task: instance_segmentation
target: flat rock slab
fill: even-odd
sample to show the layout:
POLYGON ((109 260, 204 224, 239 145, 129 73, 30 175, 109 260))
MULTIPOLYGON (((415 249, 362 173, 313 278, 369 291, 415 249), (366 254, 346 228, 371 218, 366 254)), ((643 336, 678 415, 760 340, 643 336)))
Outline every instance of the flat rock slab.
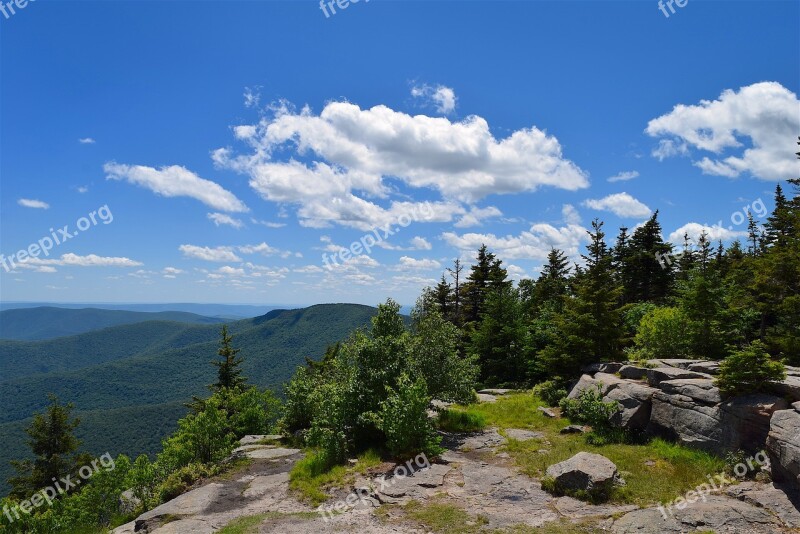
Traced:
POLYGON ((508 429, 505 431, 507 438, 519 441, 527 441, 533 439, 542 439, 545 437, 543 433, 528 430, 516 429, 508 429))
POLYGON ((564 496, 556 499, 553 503, 554 508, 561 514, 572 519, 579 519, 593 517, 606 518, 631 512, 640 509, 635 505, 594 505, 570 497, 564 496))
POLYGON ((477 397, 479 402, 488 403, 493 403, 497 401, 497 397, 494 395, 482 393, 480 393, 476 394, 477 397))
POLYGON ((282 439, 282 435, 247 435, 239 440, 240 445, 249 445, 258 444, 264 441, 278 441, 282 439))
POLYGON ((697 531, 711 531, 717 534, 774 534, 788 532, 778 519, 764 509, 729 497, 717 495, 707 495, 705 503, 701 500, 687 505, 682 511, 676 508, 664 509, 664 513, 657 508, 649 508, 632 512, 614 522, 611 531, 615 534, 681 534, 697 531))
POLYGON ((728 496, 733 497, 755 506, 767 509, 776 515, 787 527, 800 529, 800 512, 790 499, 787 493, 792 491, 788 488, 782 488, 771 484, 763 484, 748 481, 727 488, 725 492, 728 496))
POLYGON ((274 459, 292 456, 301 452, 301 449, 281 448, 262 448, 258 449, 246 451, 245 454, 248 458, 255 459, 274 459))
POLYGON ((509 389, 493 389, 484 389, 477 392, 479 394, 485 394, 499 396, 506 395, 515 390, 509 389))
POLYGON ((536 410, 540 412, 544 415, 549 418, 556 418, 557 414, 551 409, 539 406, 536 410))
POLYGON ((658 387, 661 382, 669 380, 686 379, 693 379, 712 378, 710 375, 681 369, 676 367, 661 367, 653 369, 648 369, 647 374, 647 379, 649 386, 658 387))
POLYGON ((637 380, 640 380, 646 378, 647 372, 647 368, 633 365, 625 365, 620 368, 619 373, 622 378, 637 380))
POLYGON ((709 378, 692 378, 688 379, 678 379, 664 380, 659 384, 659 388, 667 394, 673 394, 682 395, 710 405, 714 405, 722 402, 721 394, 718 388, 714 385, 714 381, 709 378))
POLYGON ((570 425, 560 430, 560 434, 568 434, 585 433, 588 431, 588 427, 584 426, 576 425, 570 425))
POLYGON ((465 439, 458 448, 462 451, 470 451, 474 450, 485 451, 490 451, 502 445, 506 442, 505 438, 499 434, 495 428, 492 428, 481 433, 469 436, 465 439))

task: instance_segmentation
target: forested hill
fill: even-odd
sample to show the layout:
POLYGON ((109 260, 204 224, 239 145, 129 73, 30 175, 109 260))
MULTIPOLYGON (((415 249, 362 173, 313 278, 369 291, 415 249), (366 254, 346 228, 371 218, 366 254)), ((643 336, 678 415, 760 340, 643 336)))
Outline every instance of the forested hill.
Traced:
MULTIPOLYGON (((0 403, 4 408, 0 415, 0 430, 4 446, 0 451, 0 481, 5 482, 11 473, 7 460, 26 457, 28 453, 22 429, 31 415, 47 406, 47 393, 55 393, 63 402, 73 402, 83 420, 79 432, 86 450, 99 454, 106 452, 133 455, 156 452, 163 436, 174 430, 177 420, 184 412, 182 405, 194 395, 207 395, 206 386, 214 381, 217 369, 209 363, 217 358, 220 325, 192 325, 174 322, 151 321, 119 326, 69 337, 37 342, 0 341, 0 403)), ((347 337, 354 330, 368 324, 376 308, 351 304, 326 304, 295 310, 274 310, 263 316, 229 323, 229 330, 245 361, 243 367, 249 383, 281 392, 282 385, 307 358, 319 359, 327 346, 347 337)))
POLYGON ((177 311, 153 312, 142 312, 119 310, 110 310, 94 308, 73 309, 45 306, 40 307, 9 309, 0 312, 0 339, 25 340, 41 340, 74 335, 119 325, 138 323, 149 321, 174 321, 193 324, 215 324, 224 322, 224 319, 177 311))

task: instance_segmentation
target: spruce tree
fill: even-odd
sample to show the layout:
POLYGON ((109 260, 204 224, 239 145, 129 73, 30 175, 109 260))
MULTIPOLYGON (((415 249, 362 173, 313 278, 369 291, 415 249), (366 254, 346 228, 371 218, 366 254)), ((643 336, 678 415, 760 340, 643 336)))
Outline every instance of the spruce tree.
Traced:
POLYGON ((20 475, 10 479, 8 483, 12 486, 11 495, 25 499, 35 492, 51 486, 62 478, 74 473, 78 466, 76 452, 80 444, 74 433, 80 421, 72 416, 73 404, 62 405, 55 395, 49 394, 48 398, 50 402, 45 412, 35 414, 31 423, 26 429, 29 439, 28 443, 34 456, 34 460, 15 461, 11 463, 20 475))
POLYGON ((227 325, 223 325, 221 332, 220 349, 219 347, 218 354, 223 360, 211 362, 218 368, 218 381, 211 387, 212 391, 219 391, 225 389, 229 390, 239 388, 244 386, 246 382, 246 378, 241 375, 242 371, 239 366, 243 363, 243 358, 237 356, 241 349, 236 349, 231 346, 232 338, 228 333, 227 325))

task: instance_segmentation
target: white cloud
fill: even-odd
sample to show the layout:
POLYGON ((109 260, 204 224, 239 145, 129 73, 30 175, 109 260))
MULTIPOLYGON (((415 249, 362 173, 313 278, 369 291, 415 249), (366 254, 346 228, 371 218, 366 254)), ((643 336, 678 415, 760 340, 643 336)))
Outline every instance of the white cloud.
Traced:
POLYGON ((306 274, 319 273, 323 272, 322 268, 316 265, 309 265, 294 269, 294 272, 306 274))
POLYGON ((510 278, 514 280, 520 280, 528 278, 531 278, 524 269, 516 265, 509 264, 506 268, 510 278))
POLYGON ((82 194, 83 194, 87 193, 89 189, 88 188, 87 186, 79 186, 77 189, 78 192, 82 194))
POLYGON ((258 122, 256 136, 247 140, 251 153, 236 155, 229 149, 218 149, 211 154, 216 164, 249 175, 251 187, 264 198, 273 202, 296 205, 301 225, 320 228, 334 223, 366 230, 390 222, 409 208, 423 209, 424 203, 390 201, 381 207, 373 199, 387 199, 395 190, 383 182, 385 177, 400 180, 409 188, 434 189, 442 195, 442 201, 425 203, 434 209, 435 216, 428 222, 447 222, 466 211, 459 202, 473 203, 490 194, 507 194, 533 191, 545 185, 573 191, 588 186, 588 174, 563 156, 558 140, 535 127, 518 130, 502 140, 493 136, 485 119, 474 115, 456 123, 442 117, 412 116, 381 105, 364 110, 349 102, 329 102, 317 116, 307 107, 298 113, 285 104, 258 122), (281 160, 273 159, 279 153, 281 160))
POLYGON ((200 260, 216 262, 224 262, 241 261, 241 258, 234 253, 231 247, 219 247, 213 248, 184 244, 178 248, 186 257, 200 260))
POLYGON ((78 141, 79 143, 84 144, 95 144, 96 142, 93 138, 89 137, 85 137, 87 138, 79 138, 78 141))
POLYGON ((580 215, 576 208, 571 204, 564 204, 562 207, 562 214, 563 222, 567 224, 573 225, 577 225, 581 224, 582 220, 580 215))
POLYGON ((468 233, 463 235, 447 232, 442 235, 445 242, 463 252, 472 254, 484 244, 504 260, 522 259, 545 260, 551 249, 556 248, 565 252, 569 256, 576 259, 579 255, 579 248, 582 243, 588 242, 588 236, 585 228, 579 225, 573 224, 558 228, 548 224, 540 223, 532 226, 529 231, 524 231, 518 236, 512 236, 498 237, 493 234, 468 233))
POLYGON ((281 253, 279 249, 270 246, 264 242, 260 244, 256 245, 249 245, 239 246, 238 249, 241 253, 246 254, 253 254, 258 253, 267 256, 281 253))
POLYGON ((475 206, 472 206, 469 212, 463 215, 453 226, 457 228, 465 228, 480 225, 483 220, 488 218, 501 216, 502 212, 498 208, 491 206, 484 208, 479 208, 475 206))
POLYGON ((261 220, 256 219, 251 217, 251 221, 253 224, 257 224, 262 225, 269 228, 281 228, 286 226, 286 223, 279 223, 261 220))
POLYGON ((184 271, 180 269, 172 267, 167 267, 163 269, 162 273, 166 275, 175 275, 182 274, 184 271))
POLYGON ((17 202, 20 206, 29 208, 42 209, 49 209, 50 205, 43 201, 34 199, 30 199, 20 198, 17 202))
POLYGON ((201 178, 184 167, 175 165, 158 168, 136 165, 132 166, 114 163, 107 163, 103 166, 109 180, 124 180, 148 189, 165 197, 178 197, 183 196, 196 199, 217 210, 228 212, 244 212, 249 211, 246 205, 234 195, 215 182, 201 178))
POLYGON ((660 161, 673 156, 678 155, 684 156, 690 154, 687 145, 683 142, 679 142, 669 139, 662 139, 657 147, 653 149, 652 156, 657 158, 660 161))
POLYGON ((422 237, 416 236, 410 242, 414 250, 432 250, 432 244, 422 237))
POLYGON ((449 114, 455 110, 457 99, 453 89, 442 85, 432 86, 426 84, 412 87, 411 92, 412 96, 416 98, 422 98, 432 103, 435 107, 438 113, 449 114))
POLYGON ((131 267, 143 265, 142 263, 125 257, 104 257, 93 254, 82 256, 72 253, 64 254, 58 259, 29 258, 25 260, 25 264, 40 266, 50 266, 54 265, 67 266, 92 267, 131 267))
POLYGON ((706 174, 734 177, 747 173, 762 180, 780 180, 797 177, 800 170, 794 154, 797 133, 800 129, 800 102, 795 94, 776 82, 761 82, 740 88, 738 92, 726 89, 715 101, 702 100, 696 105, 676 105, 671 112, 650 121, 645 131, 649 136, 664 138, 654 154, 661 159, 682 152, 688 146, 714 154, 713 159, 707 156, 693 163, 706 174), (725 155, 726 151, 733 151, 733 155, 725 155))
POLYGON ((219 274, 227 276, 245 276, 245 271, 241 268, 236 268, 229 266, 224 266, 215 271, 219 274))
POLYGON ((668 241, 678 246, 682 246, 684 242, 684 234, 688 235, 693 244, 697 244, 702 233, 705 231, 711 241, 729 241, 747 236, 749 232, 743 231, 737 231, 717 225, 710 226, 694 222, 690 222, 677 229, 669 235, 668 241))
POLYGON ((258 107, 260 100, 260 86, 253 87, 255 88, 245 87, 244 94, 243 93, 245 107, 258 107))
POLYGON ((620 217, 639 218, 647 218, 651 213, 650 208, 627 193, 623 192, 607 196, 601 199, 589 199, 584 201, 583 205, 592 209, 609 211, 620 217))
POLYGON ((639 171, 625 171, 611 177, 606 181, 613 183, 616 182, 632 180, 640 176, 639 171))
POLYGON ((208 213, 207 215, 208 219, 214 222, 216 226, 224 225, 228 225, 238 229, 243 227, 243 221, 234 218, 229 215, 215 212, 216 213, 208 213))

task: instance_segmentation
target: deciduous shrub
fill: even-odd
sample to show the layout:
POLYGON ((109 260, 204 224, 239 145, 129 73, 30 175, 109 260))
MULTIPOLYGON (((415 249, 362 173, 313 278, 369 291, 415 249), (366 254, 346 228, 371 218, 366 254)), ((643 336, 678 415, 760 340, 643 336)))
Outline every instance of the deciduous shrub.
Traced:
POLYGON ((533 393, 541 398, 546 403, 550 406, 559 406, 559 404, 568 394, 565 382, 558 378, 553 379, 542 382, 533 388, 533 393))

